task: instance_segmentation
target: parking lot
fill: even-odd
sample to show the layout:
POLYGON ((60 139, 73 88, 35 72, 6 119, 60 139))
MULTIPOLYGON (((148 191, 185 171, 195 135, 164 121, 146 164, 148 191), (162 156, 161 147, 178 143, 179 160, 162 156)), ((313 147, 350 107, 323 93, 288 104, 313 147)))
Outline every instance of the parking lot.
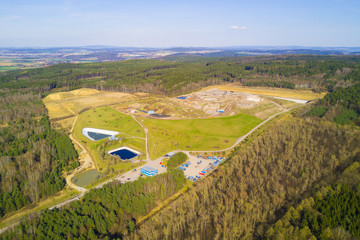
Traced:
POLYGON ((149 166, 158 170, 158 175, 167 171, 167 168, 161 166, 160 161, 161 163, 164 158, 165 157, 162 157, 155 160, 149 161, 144 165, 135 169, 125 173, 115 178, 115 180, 117 180, 123 183, 137 180, 140 176, 140 168, 142 167, 149 166))
MULTIPOLYGON (((200 154, 196 156, 191 155, 186 153, 189 158, 180 168, 184 170, 184 174, 186 178, 192 181, 196 181, 204 177, 219 165, 225 158, 219 158, 213 159, 212 156, 210 160, 209 157, 205 157, 200 154)), ((115 180, 119 181, 122 183, 133 181, 137 180, 140 176, 140 168, 142 167, 149 166, 158 170, 158 174, 166 172, 167 168, 160 163, 165 159, 165 157, 161 157, 152 161, 148 161, 146 164, 131 171, 125 173, 115 178, 115 180)))
POLYGON ((221 163, 218 161, 223 161, 224 159, 218 160, 221 158, 213 159, 214 158, 208 159, 208 157, 204 158, 205 157, 199 154, 200 155, 196 156, 189 155, 189 160, 185 163, 190 162, 190 163, 187 167, 183 165, 185 177, 193 181, 195 179, 199 180, 205 176, 219 165, 221 163))

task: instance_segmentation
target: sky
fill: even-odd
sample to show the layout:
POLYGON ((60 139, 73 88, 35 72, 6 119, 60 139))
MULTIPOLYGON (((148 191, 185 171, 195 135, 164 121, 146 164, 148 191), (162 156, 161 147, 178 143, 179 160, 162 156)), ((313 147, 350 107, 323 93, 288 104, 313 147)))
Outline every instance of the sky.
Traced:
POLYGON ((135 0, 36 0, 0 0, 0 47, 51 47, 105 45, 129 47, 204 47, 245 46, 309 46, 332 47, 360 47, 360 0, 236 0, 189 0, 149 0, 145 1, 135 0))

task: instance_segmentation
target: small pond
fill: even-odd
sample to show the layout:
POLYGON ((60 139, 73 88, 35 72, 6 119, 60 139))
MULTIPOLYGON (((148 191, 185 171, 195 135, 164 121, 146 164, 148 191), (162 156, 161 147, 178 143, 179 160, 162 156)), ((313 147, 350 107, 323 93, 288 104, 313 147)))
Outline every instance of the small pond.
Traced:
POLYGON ((134 150, 132 150, 128 148, 123 147, 123 148, 116 149, 109 152, 107 152, 111 155, 115 155, 119 156, 122 160, 126 160, 131 159, 141 154, 134 150))
POLYGON ((93 141, 95 141, 107 138, 119 134, 119 132, 107 130, 94 128, 83 128, 82 130, 82 134, 88 138, 93 141))
POLYGON ((111 135, 104 134, 100 133, 92 132, 87 132, 90 137, 95 140, 99 140, 110 137, 111 135))
POLYGON ((94 169, 87 171, 79 175, 74 177, 72 180, 73 183, 81 187, 84 187, 88 185, 93 182, 102 177, 102 174, 97 171, 97 169, 94 169))

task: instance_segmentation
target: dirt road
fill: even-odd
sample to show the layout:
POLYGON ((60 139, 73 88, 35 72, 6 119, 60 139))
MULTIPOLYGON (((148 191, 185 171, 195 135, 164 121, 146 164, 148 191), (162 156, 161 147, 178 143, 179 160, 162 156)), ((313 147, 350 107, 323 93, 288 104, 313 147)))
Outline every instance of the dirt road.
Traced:
POLYGON ((131 115, 134 120, 140 124, 143 129, 145 133, 146 137, 145 138, 146 144, 145 142, 146 146, 146 160, 150 160, 149 155, 148 140, 148 130, 138 119, 137 120, 135 116, 131 115))
POLYGON ((78 186, 74 184, 71 180, 75 175, 77 173, 85 169, 94 169, 95 167, 94 163, 90 155, 86 149, 80 142, 75 139, 73 135, 74 127, 79 116, 80 115, 77 115, 74 120, 72 126, 69 137, 81 150, 80 156, 79 157, 81 164, 81 166, 73 171, 73 172, 66 176, 66 183, 72 188, 77 190, 81 192, 85 192, 88 190, 86 189, 78 186))

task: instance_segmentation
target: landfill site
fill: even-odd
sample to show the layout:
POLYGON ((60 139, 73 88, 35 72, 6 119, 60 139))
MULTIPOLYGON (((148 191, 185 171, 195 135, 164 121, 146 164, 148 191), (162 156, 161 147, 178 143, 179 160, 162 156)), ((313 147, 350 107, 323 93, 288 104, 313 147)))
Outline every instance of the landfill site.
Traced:
POLYGON ((235 114, 236 113, 231 111, 237 108, 251 108, 255 105, 263 101, 263 99, 256 95, 245 93, 230 91, 221 90, 214 88, 215 89, 206 90, 197 92, 184 96, 173 99, 175 101, 179 104, 193 109, 202 110, 205 114, 212 115, 219 115, 225 113, 235 114))
POLYGON ((249 109, 266 102, 267 100, 257 95, 232 91, 221 90, 214 88, 215 89, 204 90, 177 97, 169 98, 155 98, 147 101, 134 103, 118 109, 123 112, 128 114, 139 115, 155 118, 177 119, 198 118, 204 118, 224 116, 229 116, 237 114, 243 109, 249 109))

